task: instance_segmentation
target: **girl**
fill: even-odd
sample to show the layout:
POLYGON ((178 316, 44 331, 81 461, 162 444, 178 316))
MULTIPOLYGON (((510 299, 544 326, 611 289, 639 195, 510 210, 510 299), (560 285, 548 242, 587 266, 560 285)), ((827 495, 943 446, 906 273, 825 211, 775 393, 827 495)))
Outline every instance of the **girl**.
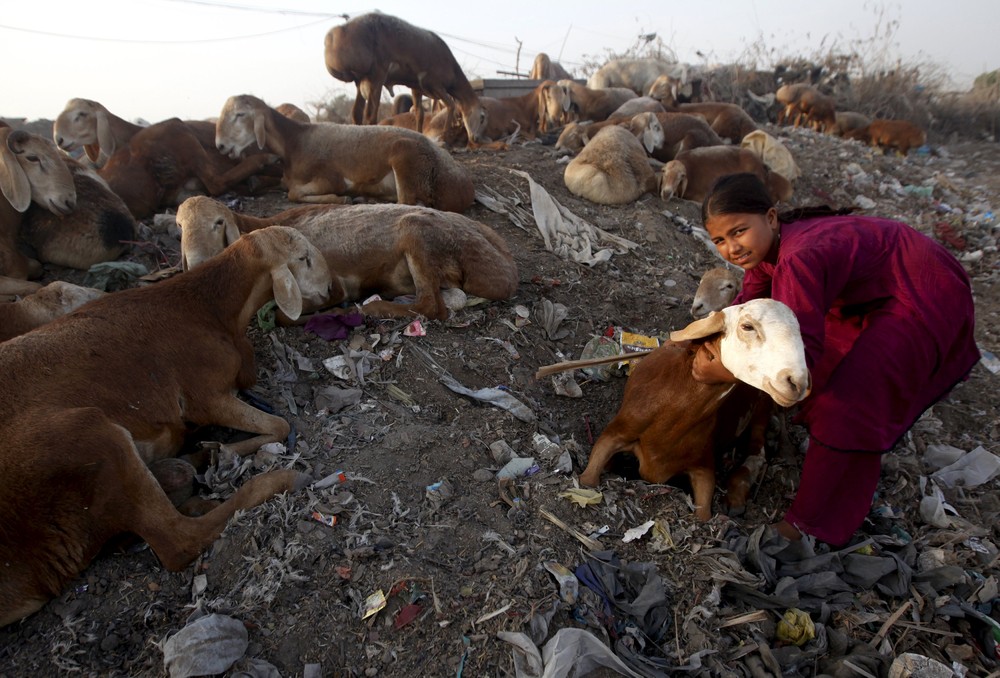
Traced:
MULTIPOLYGON (((974 309, 969 277, 950 252, 904 223, 818 207, 779 213, 760 180, 753 174, 735 174, 721 178, 703 203, 702 216, 705 227, 722 257, 746 271, 742 291, 733 304, 768 296, 791 307, 799 321, 813 382, 812 394, 804 401, 797 420, 807 426, 810 436, 798 492, 784 519, 775 526, 782 536, 798 540, 803 532, 834 545, 845 544, 867 516, 881 470, 881 453, 889 451, 920 415, 967 375, 980 357, 973 335, 974 309)), ((706 380, 724 378, 703 371, 694 376, 706 380)))

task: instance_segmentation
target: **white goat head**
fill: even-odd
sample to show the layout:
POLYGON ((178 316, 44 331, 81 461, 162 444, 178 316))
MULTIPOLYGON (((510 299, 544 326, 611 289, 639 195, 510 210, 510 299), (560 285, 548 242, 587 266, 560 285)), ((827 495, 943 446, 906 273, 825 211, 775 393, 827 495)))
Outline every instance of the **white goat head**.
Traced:
POLYGON ((261 151, 266 147, 267 106, 261 99, 248 95, 235 95, 227 100, 218 119, 216 129, 216 145, 220 153, 237 160, 254 142, 261 151))
POLYGON ((787 408, 808 396, 811 383, 798 322, 791 310, 781 302, 769 299, 755 299, 739 305, 731 306, 692 323, 685 328, 671 333, 670 340, 677 342, 705 338, 719 333, 718 349, 721 362, 737 379, 768 393, 776 403, 787 408))
POLYGON ((740 291, 742 283, 742 272, 730 267, 720 266, 708 270, 702 276, 695 294, 690 312, 693 318, 700 319, 706 316, 713 311, 720 311, 729 305, 740 291))
POLYGON ((76 207, 76 190, 70 170, 53 144, 42 137, 22 131, 15 131, 0 127, 0 191, 17 212, 25 212, 32 201, 55 214, 66 215, 76 207))
POLYGON ((181 230, 181 270, 189 270, 222 251, 227 246, 239 239, 240 233, 233 212, 220 202, 206 196, 194 196, 186 200, 178 207, 176 221, 181 230))

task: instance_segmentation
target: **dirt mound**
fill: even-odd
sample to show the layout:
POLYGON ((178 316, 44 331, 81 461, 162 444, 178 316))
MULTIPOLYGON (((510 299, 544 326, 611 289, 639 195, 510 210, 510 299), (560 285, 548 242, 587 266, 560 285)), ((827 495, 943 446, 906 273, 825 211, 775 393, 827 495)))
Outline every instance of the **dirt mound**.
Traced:
MULTIPOLYGON (((699 205, 648 196, 626 207, 604 207, 579 200, 564 188, 559 157, 550 147, 530 143, 505 152, 458 152, 479 190, 501 200, 514 215, 530 213, 528 182, 510 170, 525 171, 568 209, 605 231, 639 245, 590 268, 548 252, 535 225, 476 205, 466 214, 491 226, 508 239, 520 270, 519 294, 509 302, 470 306, 443 322, 425 322, 426 336, 407 336, 405 321, 370 321, 344 341, 328 342, 297 329, 251 330, 258 358, 258 395, 295 424, 295 448, 262 451, 246 464, 223 466, 206 479, 217 489, 274 465, 291 465, 332 483, 277 499, 236 518, 213 548, 182 574, 167 573, 142 544, 111 547, 59 597, 34 616, 0 631, 0 674, 166 675, 160 643, 202 611, 233 616, 247 628, 249 644, 238 667, 250 674, 369 676, 516 675, 512 647, 496 633, 529 631, 539 643, 563 628, 586 628, 654 675, 684 665, 695 675, 815 674, 826 659, 846 656, 877 676, 906 651, 963 663, 976 676, 995 670, 995 659, 974 616, 941 611, 945 602, 968 603, 987 615, 996 590, 996 481, 971 489, 947 489, 943 495, 967 522, 942 529, 919 519, 920 477, 930 473, 922 458, 929 444, 998 451, 997 377, 981 365, 887 457, 864 554, 894 558, 916 572, 913 586, 894 592, 884 586, 856 586, 816 607, 819 636, 799 648, 775 639, 782 589, 742 560, 740 549, 789 505, 802 459, 772 462, 745 516, 696 524, 684 489, 644 484, 630 472, 606 474, 601 503, 584 509, 561 496, 585 465, 590 445, 618 409, 625 379, 595 380, 576 374, 582 397, 557 396, 552 381, 533 378, 537 367, 579 356, 586 343, 616 327, 654 336, 685 325, 699 275, 719 260, 697 236, 699 205), (560 588, 552 561, 571 569, 595 562, 584 544, 545 515, 549 514, 614 554, 623 573, 649 562, 642 584, 658 591, 656 621, 609 609, 584 585, 573 603, 560 588), (533 420, 458 394, 441 383, 444 372, 469 389, 499 388, 523 402, 533 420), (538 462, 539 472, 503 485, 496 480, 498 440, 538 462), (539 432, 569 453, 575 473, 562 476, 534 445, 539 432), (340 356, 356 375, 344 381, 324 367, 324 360, 340 356), (624 543, 625 531, 653 519, 658 523, 646 536, 624 543), (565 307, 565 318, 546 327, 545 308, 565 307), (386 606, 365 616, 380 591, 386 606)), ((803 172, 793 203, 859 204, 868 212, 902 220, 949 243, 974 277, 981 346, 998 350, 996 208, 1000 159, 996 145, 951 146, 903 159, 878 155, 855 143, 807 132, 769 129, 788 145, 803 172)), ((147 228, 131 257, 153 269, 178 262, 177 241, 147 228)), ((267 215, 289 206, 280 195, 240 199, 240 210, 267 215)), ((81 280, 80 272, 49 269, 48 276, 81 280)))

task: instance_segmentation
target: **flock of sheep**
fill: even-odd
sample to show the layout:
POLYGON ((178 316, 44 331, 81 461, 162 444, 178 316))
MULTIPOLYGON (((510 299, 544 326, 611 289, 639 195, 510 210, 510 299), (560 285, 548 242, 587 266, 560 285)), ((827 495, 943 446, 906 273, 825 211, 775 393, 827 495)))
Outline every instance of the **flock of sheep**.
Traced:
MULTIPOLYGON (((256 434, 228 447, 242 455, 288 436, 288 423, 235 397, 255 381, 254 351, 244 332, 256 309, 273 298, 286 324, 308 313, 367 298, 416 295, 413 304, 382 300, 360 307, 366 315, 444 319, 454 305, 451 289, 497 301, 517 293, 518 269, 502 235, 460 214, 474 202, 474 182, 448 150, 449 144, 500 150, 516 133, 527 139, 560 132, 556 148, 575 155, 563 174, 568 190, 596 203, 623 205, 643 195, 701 200, 717 176, 739 171, 756 172, 779 201, 790 198, 797 170, 788 153, 736 104, 686 101, 693 91, 685 68, 652 60, 611 61, 583 86, 540 54, 533 76, 542 82, 525 96, 497 99, 477 95, 440 37, 387 15, 365 14, 329 31, 324 50, 331 75, 358 86, 352 125, 313 123, 294 105, 272 107, 253 95, 231 96, 215 122, 171 120, 143 127, 125 121, 94 100, 72 99, 55 122, 52 142, 0 126, 0 295, 21 300, 0 304, 0 479, 0 514, 19 516, 0 533, 0 627, 38 610, 84 568, 108 539, 123 531, 142 536, 169 570, 183 568, 217 537, 231 514, 310 481, 288 470, 255 477, 231 498, 206 511, 188 504, 195 460, 175 459, 189 426, 218 425, 256 434), (121 256, 135 236, 136 222, 176 206, 184 272, 152 286, 106 294, 58 282, 42 288, 34 281, 46 263, 83 269, 121 256), (209 196, 280 185, 293 202, 310 203, 263 219, 235 213, 209 196), (410 87, 412 106, 376 124, 382 88, 410 87), (423 96, 440 102, 441 111, 425 110, 423 96)), ((741 362, 753 361, 757 375, 804 369, 801 342, 782 352, 783 361, 751 356, 748 347, 768 353, 761 336, 797 338, 793 321, 766 303, 709 316, 678 337, 673 360, 690 361, 698 350, 710 351, 738 375, 741 362), (761 337, 734 338, 739 329, 756 323, 761 337)), ((582 481, 596 484, 608 456, 629 448, 640 457, 644 476, 695 475, 700 518, 709 516, 714 475, 710 454, 679 460, 640 424, 633 442, 602 437, 582 481)), ((782 117, 833 132, 842 121, 821 94, 805 84, 779 89, 782 117)), ((694 392, 691 382, 660 383, 666 372, 689 374, 649 357, 642 381, 661 397, 627 398, 622 412, 670 406, 662 393, 694 392)), ((875 121, 854 120, 838 132, 905 152, 923 141, 875 121)), ((699 316, 728 305, 739 281, 707 279, 692 311, 699 316)), ((709 419, 694 423, 668 413, 687 435, 705 438, 705 421, 738 420, 742 415, 720 414, 720 393, 705 391, 709 419)), ((803 397, 798 392, 767 394, 782 405, 803 397)))

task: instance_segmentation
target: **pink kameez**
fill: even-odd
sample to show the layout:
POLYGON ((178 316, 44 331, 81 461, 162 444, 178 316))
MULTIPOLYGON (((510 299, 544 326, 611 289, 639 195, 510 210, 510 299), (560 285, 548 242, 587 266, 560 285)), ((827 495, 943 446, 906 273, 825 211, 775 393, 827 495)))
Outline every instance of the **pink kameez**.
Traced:
POLYGON ((810 442, 797 495, 785 519, 802 531, 834 544, 845 543, 866 517, 880 472, 880 453, 890 450, 923 412, 966 376, 980 357, 973 335, 974 310, 969 277, 953 256, 940 245, 905 224, 885 219, 853 215, 810 219, 781 225, 776 263, 763 262, 746 273, 742 291, 734 303, 767 296, 789 305, 799 321, 813 380, 813 392, 804 402, 797 420, 809 428, 810 442))

